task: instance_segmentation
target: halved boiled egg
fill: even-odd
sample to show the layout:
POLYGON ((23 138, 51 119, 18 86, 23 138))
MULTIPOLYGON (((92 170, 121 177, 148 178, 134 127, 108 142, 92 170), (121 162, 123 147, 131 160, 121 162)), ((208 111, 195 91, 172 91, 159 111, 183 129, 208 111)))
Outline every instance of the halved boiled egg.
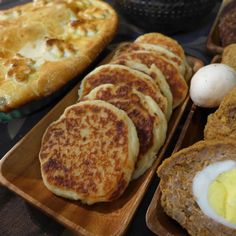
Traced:
POLYGON ((236 229, 236 161, 231 160, 227 160, 214 163, 206 167, 196 174, 193 180, 192 190, 196 201, 203 213, 214 220, 226 226, 231 228, 236 229))

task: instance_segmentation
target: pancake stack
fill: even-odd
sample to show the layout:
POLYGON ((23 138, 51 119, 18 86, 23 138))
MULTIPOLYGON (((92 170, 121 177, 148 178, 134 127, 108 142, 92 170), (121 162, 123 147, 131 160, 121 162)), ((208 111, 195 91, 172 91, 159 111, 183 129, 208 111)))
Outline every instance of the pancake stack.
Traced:
POLYGON ((175 40, 158 33, 152 33, 141 36, 133 43, 124 44, 119 47, 109 64, 103 65, 98 67, 84 78, 80 86, 78 103, 66 109, 60 119, 49 126, 44 135, 39 159, 40 159, 43 180, 47 188, 57 195, 76 200, 80 199, 83 203, 90 204, 111 201, 120 197, 132 179, 136 179, 145 173, 147 169, 151 167, 159 150, 165 141, 167 129, 167 123, 171 116, 172 110, 182 103, 185 98, 188 90, 187 82, 190 76, 191 70, 186 61, 183 49, 175 40))

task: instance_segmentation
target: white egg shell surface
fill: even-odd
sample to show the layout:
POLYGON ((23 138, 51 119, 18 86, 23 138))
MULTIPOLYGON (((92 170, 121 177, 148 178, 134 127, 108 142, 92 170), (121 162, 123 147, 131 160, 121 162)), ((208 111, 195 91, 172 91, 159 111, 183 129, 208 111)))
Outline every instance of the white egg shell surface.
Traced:
POLYGON ((195 75, 192 77, 190 87, 190 96, 194 103, 199 106, 211 108, 212 107, 218 107, 223 98, 236 84, 236 71, 232 68, 224 64, 211 64, 204 67, 197 71, 195 75))
POLYGON ((217 222, 231 228, 236 229, 236 224, 233 224, 229 222, 225 219, 217 214, 211 207, 208 201, 208 190, 211 183, 213 181, 222 173, 230 170, 236 168, 236 161, 230 160, 225 160, 227 161, 222 161, 214 163, 206 167, 202 170, 196 174, 193 180, 192 188, 193 194, 198 205, 204 214, 211 218, 217 222))

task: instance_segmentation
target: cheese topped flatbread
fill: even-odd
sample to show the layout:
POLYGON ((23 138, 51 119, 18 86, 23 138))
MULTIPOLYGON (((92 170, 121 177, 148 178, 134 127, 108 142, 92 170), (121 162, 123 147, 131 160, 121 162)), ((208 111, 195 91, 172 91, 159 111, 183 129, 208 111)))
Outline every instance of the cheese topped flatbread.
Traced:
POLYGON ((5 112, 18 107, 32 100, 46 96, 50 94, 72 79, 88 66, 97 55, 112 38, 116 30, 117 24, 117 17, 115 12, 107 3, 97 0, 84 0, 80 1, 64 0, 38 0, 30 3, 0 12, 0 111, 5 112))

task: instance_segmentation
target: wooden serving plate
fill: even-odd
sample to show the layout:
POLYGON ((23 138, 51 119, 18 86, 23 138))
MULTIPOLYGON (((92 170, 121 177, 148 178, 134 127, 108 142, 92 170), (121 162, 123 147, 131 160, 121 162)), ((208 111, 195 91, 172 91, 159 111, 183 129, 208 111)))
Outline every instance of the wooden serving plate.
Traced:
MULTIPOLYGON (((74 89, 67 94, 31 131, 23 138, 4 156, 0 162, 0 181, 8 188, 16 193, 27 201, 43 211, 65 226, 82 235, 90 236, 94 235, 98 236, 123 235, 127 228, 145 193, 155 172, 157 167, 163 158, 180 120, 189 102, 189 97, 175 110, 169 123, 169 127, 166 142, 158 154, 154 164, 145 174, 135 181, 131 182, 129 186, 121 198, 111 203, 101 203, 90 206, 83 205, 78 201, 71 201, 57 196, 51 193, 44 185, 41 177, 40 166, 38 156, 40 148, 42 136, 49 124, 59 118, 65 108, 73 104, 77 101, 78 97, 77 93, 79 86, 78 84, 74 89)), ((195 71, 203 65, 202 62, 197 59, 189 57, 190 63, 192 64, 195 71)))
MULTIPOLYGON (((189 235, 186 230, 182 228, 179 224, 165 213, 161 205, 161 192, 158 186, 154 194, 153 198, 148 208, 146 215, 146 222, 149 229, 156 234, 160 236, 185 236, 189 235)), ((212 113, 216 110, 212 109, 206 109, 197 107, 192 103, 191 109, 182 130, 175 147, 173 153, 178 151, 189 146, 190 146, 198 141, 202 140, 204 136, 203 131, 204 133, 204 128, 207 122, 207 116, 212 113)))
POLYGON ((222 54, 224 49, 221 44, 220 40, 218 27, 220 19, 221 14, 226 5, 232 1, 233 0, 223 0, 220 8, 217 15, 215 20, 213 24, 209 34, 208 37, 206 45, 207 50, 213 55, 220 54, 222 54))

